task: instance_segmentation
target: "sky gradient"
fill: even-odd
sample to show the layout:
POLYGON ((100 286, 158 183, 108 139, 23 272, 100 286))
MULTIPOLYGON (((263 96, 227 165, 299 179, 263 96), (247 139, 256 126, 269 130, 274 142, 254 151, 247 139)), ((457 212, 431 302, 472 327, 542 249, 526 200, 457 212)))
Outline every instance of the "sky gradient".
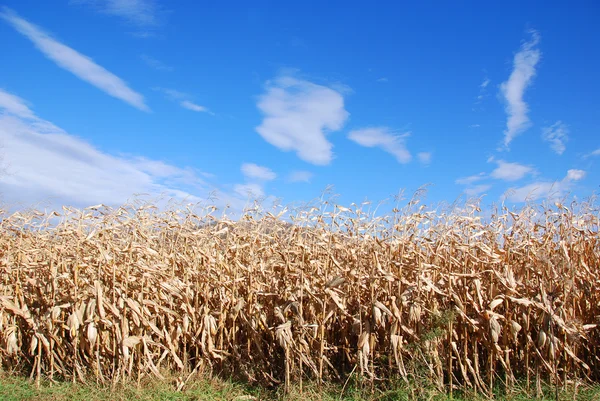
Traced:
POLYGON ((600 179, 600 101, 599 4, 591 0, 562 3, 505 1, 497 4, 424 2, 405 3, 327 2, 304 1, 293 5, 265 1, 210 4, 156 0, 61 0, 50 2, 10 0, 0 2, 0 42, 4 55, 0 70, 0 197, 8 207, 109 204, 118 205, 140 193, 195 202, 211 197, 217 205, 241 209, 251 195, 288 204, 316 198, 331 184, 341 204, 386 200, 404 190, 407 198, 422 185, 428 185, 426 203, 452 202, 458 198, 482 197, 484 204, 503 202, 518 206, 524 202, 589 197, 597 192, 600 179))

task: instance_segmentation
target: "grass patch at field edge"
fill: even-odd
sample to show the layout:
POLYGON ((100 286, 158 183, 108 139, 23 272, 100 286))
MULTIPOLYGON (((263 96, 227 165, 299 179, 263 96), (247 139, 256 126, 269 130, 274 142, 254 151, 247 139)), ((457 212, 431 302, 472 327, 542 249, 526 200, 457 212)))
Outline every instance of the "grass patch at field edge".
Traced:
MULTIPOLYGON (((105 386, 90 382, 84 384, 60 381, 52 382, 44 380, 38 389, 33 381, 25 378, 6 375, 0 375, 0 401, 102 401, 106 400, 123 401, 146 401, 155 400, 178 401, 221 401, 280 400, 284 401, 317 400, 331 401, 338 400, 352 401, 365 400, 369 401, 416 400, 444 401, 455 400, 488 400, 484 395, 454 393, 452 398, 447 394, 441 393, 433 388, 414 385, 409 386, 404 384, 392 385, 384 389, 354 384, 345 388, 337 385, 329 384, 320 387, 313 383, 305 384, 301 391, 299 386, 292 386, 288 394, 283 394, 283 388, 273 391, 250 387, 241 383, 216 379, 200 379, 192 382, 182 391, 176 391, 173 383, 153 381, 144 382, 138 386, 136 382, 118 384, 113 386, 105 386)), ((600 386, 581 386, 575 394, 571 389, 559 393, 559 400, 600 401, 600 386)), ((496 394, 494 399, 502 401, 555 400, 555 395, 552 388, 546 386, 543 398, 535 398, 533 394, 527 395, 523 390, 509 394, 496 394)))

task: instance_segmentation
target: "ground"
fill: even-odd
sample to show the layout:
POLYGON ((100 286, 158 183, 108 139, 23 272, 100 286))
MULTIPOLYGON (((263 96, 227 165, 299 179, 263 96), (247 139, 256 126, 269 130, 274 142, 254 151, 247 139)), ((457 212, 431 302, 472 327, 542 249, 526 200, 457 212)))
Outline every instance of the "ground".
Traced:
MULTIPOLYGON (((452 397, 418 385, 404 386, 386 390, 374 389, 369 386, 352 385, 344 387, 335 385, 330 385, 320 388, 313 384, 305 384, 302 389, 296 385, 285 395, 282 389, 272 391, 250 387, 244 384, 221 380, 197 380, 182 391, 176 391, 174 384, 168 382, 129 383, 112 386, 103 386, 92 382, 83 384, 79 383, 42 381, 38 389, 30 379, 4 375, 0 375, 0 401, 20 401, 24 400, 41 401, 102 401, 106 400, 123 401, 143 401, 158 400, 181 401, 211 401, 230 400, 234 401, 255 400, 283 400, 287 401, 304 400, 368 400, 372 401, 395 400, 427 400, 438 401, 461 400, 484 400, 488 398, 471 394, 454 393, 452 397)), ((572 388, 559 393, 559 400, 600 401, 600 386, 581 386, 575 395, 572 388)), ((522 401, 535 399, 534 394, 528 395, 523 391, 508 395, 498 393, 494 398, 501 401, 522 401)), ((547 387, 544 396, 540 400, 555 400, 555 393, 552 387, 547 387)))

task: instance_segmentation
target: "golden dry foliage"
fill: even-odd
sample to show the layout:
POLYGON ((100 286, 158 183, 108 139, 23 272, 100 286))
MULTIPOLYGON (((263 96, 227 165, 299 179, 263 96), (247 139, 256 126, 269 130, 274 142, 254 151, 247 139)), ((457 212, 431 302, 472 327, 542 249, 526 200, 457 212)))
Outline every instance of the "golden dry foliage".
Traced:
POLYGON ((600 381, 600 248, 598 212, 589 204, 572 205, 528 206, 515 213, 503 208, 484 216, 476 205, 445 211, 428 211, 412 202, 405 209, 377 219, 357 205, 349 209, 324 203, 291 212, 250 211, 237 221, 213 217, 215 208, 160 211, 150 206, 129 206, 114 210, 101 205, 83 210, 65 209, 62 215, 33 212, 0 216, 0 367, 21 372, 82 380, 91 376, 103 382, 175 372, 181 388, 198 371, 235 376, 268 385, 304 380, 345 380, 352 371, 368 380, 425 377, 443 388, 463 387, 487 393, 499 383, 509 388, 520 379, 539 386, 542 380, 563 384, 574 378, 600 381))

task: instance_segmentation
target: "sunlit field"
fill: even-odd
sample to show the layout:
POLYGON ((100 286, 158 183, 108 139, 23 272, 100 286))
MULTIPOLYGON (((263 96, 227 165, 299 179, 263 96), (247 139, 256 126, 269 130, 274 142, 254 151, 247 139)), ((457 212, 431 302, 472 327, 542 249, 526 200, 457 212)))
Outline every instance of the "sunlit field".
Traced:
POLYGON ((2 370, 40 380, 92 381, 107 384, 135 380, 175 378, 174 388, 183 390, 196 376, 230 378, 259 387, 288 389, 306 383, 346 383, 350 380, 377 386, 384 382, 428 383, 443 392, 468 391, 487 395, 499 388, 509 391, 519 386, 541 394, 543 385, 567 388, 600 380, 600 247, 598 210, 592 201, 569 204, 532 204, 515 211, 501 207, 484 215, 475 203, 428 210, 416 198, 384 216, 374 214, 370 205, 337 206, 324 200, 292 211, 279 206, 267 211, 256 205, 237 220, 225 219, 215 207, 191 206, 161 210, 144 203, 113 209, 101 206, 80 210, 66 208, 60 213, 22 212, 2 214, 0 226, 0 353, 2 370))

